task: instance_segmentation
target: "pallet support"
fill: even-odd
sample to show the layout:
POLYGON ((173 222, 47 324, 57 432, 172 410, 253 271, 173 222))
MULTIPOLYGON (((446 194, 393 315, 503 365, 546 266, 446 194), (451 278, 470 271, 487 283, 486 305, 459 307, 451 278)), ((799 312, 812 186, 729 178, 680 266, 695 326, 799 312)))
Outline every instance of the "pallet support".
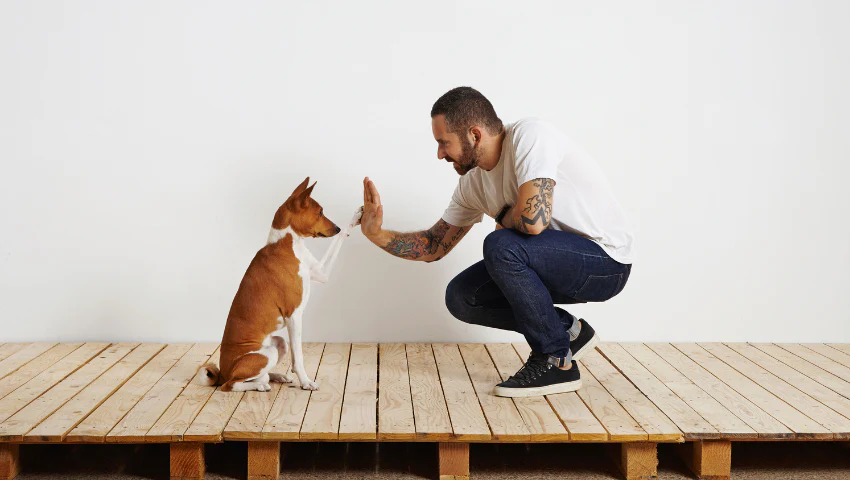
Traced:
POLYGON ((688 467, 699 479, 708 480, 729 480, 731 475, 731 442, 727 440, 706 440, 683 444, 677 450, 688 467))
POLYGON ((624 475, 626 480, 648 480, 657 478, 657 467, 658 463, 657 450, 657 444, 649 442, 632 442, 628 443, 623 443, 613 448, 612 455, 619 468, 624 475))
POLYGON ((280 442, 266 441, 248 441, 248 480, 277 480, 280 473, 280 442))
POLYGON ((204 444, 191 442, 170 443, 170 476, 171 480, 200 480, 204 478, 205 470, 204 444))
POLYGON ((470 471, 469 466, 469 443, 441 442, 438 445, 439 467, 439 476, 440 480, 469 480, 470 471))

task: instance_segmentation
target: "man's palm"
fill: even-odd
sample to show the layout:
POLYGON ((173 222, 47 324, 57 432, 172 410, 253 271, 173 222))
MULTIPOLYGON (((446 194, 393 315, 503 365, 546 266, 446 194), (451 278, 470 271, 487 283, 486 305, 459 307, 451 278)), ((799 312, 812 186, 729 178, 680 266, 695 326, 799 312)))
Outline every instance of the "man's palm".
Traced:
POLYGON ((373 182, 367 176, 364 180, 364 210, 361 222, 361 230, 365 236, 370 237, 378 234, 381 230, 383 212, 379 194, 373 182))

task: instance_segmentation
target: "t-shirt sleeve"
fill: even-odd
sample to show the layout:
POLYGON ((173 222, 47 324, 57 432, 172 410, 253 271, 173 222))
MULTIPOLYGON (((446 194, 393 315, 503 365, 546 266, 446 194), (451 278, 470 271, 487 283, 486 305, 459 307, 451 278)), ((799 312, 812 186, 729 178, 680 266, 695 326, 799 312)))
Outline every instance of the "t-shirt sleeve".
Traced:
POLYGON ((515 134, 514 143, 516 147, 516 159, 515 166, 518 184, 520 186, 531 180, 542 178, 556 179, 558 168, 563 156, 561 141, 544 125, 534 122, 518 126, 515 134))
POLYGON ((468 226, 481 222, 483 217, 483 212, 471 206, 466 200, 463 194, 462 188, 462 184, 459 182, 453 194, 448 206, 442 215, 442 219, 451 225, 459 227, 468 226))

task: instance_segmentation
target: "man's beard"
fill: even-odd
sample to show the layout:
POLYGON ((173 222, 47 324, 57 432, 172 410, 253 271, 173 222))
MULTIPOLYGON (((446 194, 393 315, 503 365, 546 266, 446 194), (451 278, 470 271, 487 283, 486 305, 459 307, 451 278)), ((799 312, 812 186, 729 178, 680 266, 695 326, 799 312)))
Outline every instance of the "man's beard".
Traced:
POLYGON ((458 174, 462 176, 464 175, 474 168, 478 166, 481 155, 480 149, 474 147, 472 143, 468 141, 462 141, 462 152, 460 157, 455 160, 450 157, 448 158, 456 164, 455 169, 458 174))

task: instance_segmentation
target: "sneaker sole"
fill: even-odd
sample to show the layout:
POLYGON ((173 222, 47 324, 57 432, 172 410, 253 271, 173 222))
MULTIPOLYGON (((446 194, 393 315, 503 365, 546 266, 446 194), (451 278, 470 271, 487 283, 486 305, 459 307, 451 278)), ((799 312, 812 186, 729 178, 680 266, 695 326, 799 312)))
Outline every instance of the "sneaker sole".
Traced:
POLYGON ((595 334, 578 352, 574 352, 572 356, 573 360, 578 361, 587 353, 593 350, 600 342, 599 335, 595 334))
POLYGON ((543 387, 525 388, 509 388, 494 386, 492 393, 493 395, 503 397, 521 397, 538 396, 571 392, 578 390, 582 387, 582 382, 580 379, 575 381, 556 384, 543 387))

